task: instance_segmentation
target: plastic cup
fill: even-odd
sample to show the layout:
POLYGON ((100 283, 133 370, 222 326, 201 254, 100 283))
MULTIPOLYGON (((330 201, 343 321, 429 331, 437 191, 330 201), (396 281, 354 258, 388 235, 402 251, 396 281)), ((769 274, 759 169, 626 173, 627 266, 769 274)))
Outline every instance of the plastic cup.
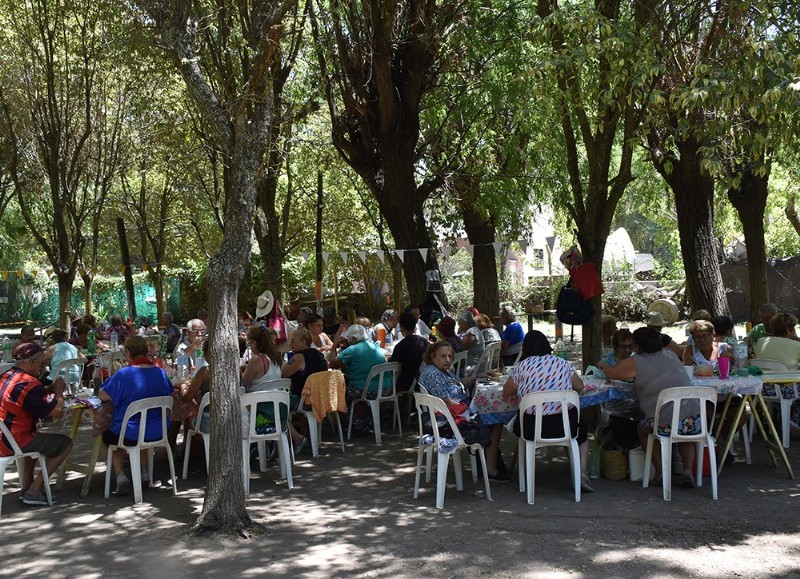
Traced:
POLYGON ((731 360, 729 357, 722 357, 717 360, 718 363, 719 377, 724 380, 728 378, 730 370, 731 360))

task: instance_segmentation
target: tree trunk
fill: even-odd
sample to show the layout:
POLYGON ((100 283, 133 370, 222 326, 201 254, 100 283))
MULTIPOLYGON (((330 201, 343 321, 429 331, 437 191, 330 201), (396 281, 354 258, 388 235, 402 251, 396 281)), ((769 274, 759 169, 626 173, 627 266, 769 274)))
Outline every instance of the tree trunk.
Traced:
POLYGON ((80 276, 83 282, 85 295, 84 304, 85 309, 84 314, 86 316, 92 315, 93 311, 93 280, 94 276, 90 270, 80 276))
POLYGON ((464 227, 470 242, 474 247, 472 259, 473 263, 473 305, 482 313, 486 313, 491 319, 499 314, 499 293, 497 267, 495 252, 492 244, 495 240, 495 228, 493 223, 487 221, 482 213, 475 210, 473 204, 466 204, 461 206, 464 227))
POLYGON ((160 263, 158 265, 152 266, 149 270, 149 276, 154 286, 157 312, 157 319, 153 322, 157 325, 162 315, 166 310, 166 303, 164 293, 164 284, 163 275, 160 263))
POLYGON ((764 218, 768 193, 768 184, 771 166, 766 164, 766 175, 760 176, 755 174, 752 167, 744 170, 741 176, 741 182, 738 188, 727 190, 728 197, 737 212, 743 228, 747 253, 749 293, 749 320, 755 323, 759 320, 759 312, 761 305, 769 302, 769 293, 767 281, 764 218))
POLYGON ((713 315, 729 315, 729 308, 720 270, 713 231, 714 219, 713 211, 714 191, 714 178, 703 171, 701 167, 702 156, 699 151, 700 144, 692 139, 677 142, 680 158, 673 161, 673 170, 669 173, 657 164, 656 167, 665 179, 674 193, 689 303, 692 310, 706 309, 713 315))
POLYGON ((277 299, 281 299, 283 289, 282 272, 282 267, 284 256, 284 249, 280 233, 280 217, 275 209, 275 205, 277 186, 277 180, 274 175, 270 174, 259 183, 255 224, 255 234, 259 249, 265 268, 265 278, 262 290, 269 289, 277 299))
POLYGON ((59 327, 69 333, 71 329, 71 307, 72 287, 74 279, 74 269, 67 272, 57 274, 57 279, 59 291, 59 310, 58 315, 59 323, 59 327))

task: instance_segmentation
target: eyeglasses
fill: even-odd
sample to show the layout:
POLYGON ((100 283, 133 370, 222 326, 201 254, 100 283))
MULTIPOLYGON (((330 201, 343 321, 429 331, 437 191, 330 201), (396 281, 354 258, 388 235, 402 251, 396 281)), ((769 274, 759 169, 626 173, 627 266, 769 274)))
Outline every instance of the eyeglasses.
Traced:
POLYGON ((629 349, 627 350, 633 349, 633 344, 631 343, 627 343, 625 344, 618 344, 616 348, 619 349, 629 349))
POLYGON ((708 332, 701 332, 703 333, 693 334, 694 339, 698 340, 699 339, 704 339, 712 337, 712 334, 708 332))

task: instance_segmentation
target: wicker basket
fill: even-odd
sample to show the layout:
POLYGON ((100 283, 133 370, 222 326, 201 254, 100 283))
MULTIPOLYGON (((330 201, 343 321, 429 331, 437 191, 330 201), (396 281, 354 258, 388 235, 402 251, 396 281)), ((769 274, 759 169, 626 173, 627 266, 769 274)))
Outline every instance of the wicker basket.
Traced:
POLYGON ((609 480, 622 480, 626 478, 628 474, 628 463, 626 451, 624 449, 616 450, 609 450, 603 449, 601 457, 602 476, 609 480))

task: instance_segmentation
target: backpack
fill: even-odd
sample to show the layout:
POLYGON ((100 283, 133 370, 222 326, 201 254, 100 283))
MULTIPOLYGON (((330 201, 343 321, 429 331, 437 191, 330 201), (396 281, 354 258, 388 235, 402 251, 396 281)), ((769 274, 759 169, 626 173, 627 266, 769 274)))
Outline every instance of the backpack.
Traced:
POLYGON ((582 325, 590 321, 594 315, 594 310, 591 301, 584 300, 580 292, 572 286, 572 282, 569 282, 560 289, 556 307, 556 317, 563 323, 573 325, 582 325))

